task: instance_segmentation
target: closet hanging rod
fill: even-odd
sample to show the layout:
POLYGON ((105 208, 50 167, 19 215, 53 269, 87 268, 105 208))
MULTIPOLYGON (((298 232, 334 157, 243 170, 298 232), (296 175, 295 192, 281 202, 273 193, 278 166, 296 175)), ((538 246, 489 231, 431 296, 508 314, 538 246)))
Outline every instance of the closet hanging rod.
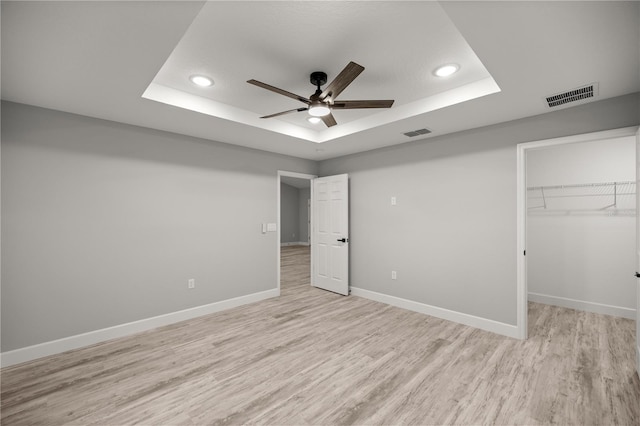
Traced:
POLYGON ((615 195, 619 196, 632 195, 636 195, 635 192, 626 192, 624 193, 619 193, 615 194, 613 193, 591 194, 581 194, 559 195, 545 195, 545 197, 539 196, 529 197, 528 199, 532 200, 543 199, 569 198, 573 198, 596 197, 612 197, 615 195))
POLYGON ((636 184, 636 181, 617 181, 615 182, 609 182, 593 183, 579 184, 559 185, 547 186, 543 186, 527 187, 527 190, 540 190, 557 189, 572 188, 595 187, 606 186, 627 185, 636 184))

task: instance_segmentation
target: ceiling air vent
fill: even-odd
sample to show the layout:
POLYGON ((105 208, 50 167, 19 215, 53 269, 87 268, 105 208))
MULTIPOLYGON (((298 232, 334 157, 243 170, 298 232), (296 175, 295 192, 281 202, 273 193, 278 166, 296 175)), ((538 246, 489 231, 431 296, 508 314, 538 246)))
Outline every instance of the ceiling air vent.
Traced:
POLYGON ((555 94, 545 98, 549 107, 554 107, 581 100, 592 98, 598 94, 598 83, 593 83, 562 93, 555 94))
POLYGON ((413 137, 421 135, 423 135, 431 133, 431 130, 424 128, 422 129, 420 129, 404 133, 403 134, 409 137, 413 137))

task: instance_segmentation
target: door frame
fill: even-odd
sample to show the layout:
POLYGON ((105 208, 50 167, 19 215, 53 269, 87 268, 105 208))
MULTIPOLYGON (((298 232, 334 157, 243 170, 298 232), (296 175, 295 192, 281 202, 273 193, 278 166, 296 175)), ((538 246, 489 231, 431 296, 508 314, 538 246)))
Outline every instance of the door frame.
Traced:
POLYGON ((306 243, 310 246, 311 246, 311 234, 312 230, 311 221, 311 192, 307 201, 307 239, 306 243))
POLYGON ((640 182, 640 127, 636 132, 636 203, 636 263, 636 268, 635 272, 636 278, 636 355, 636 373, 640 378, 640 275, 638 275, 640 272, 640 195, 638 189, 640 182))
MULTIPOLYGON (((279 170, 277 172, 277 236, 276 240, 277 248, 277 285, 278 295, 280 295, 281 285, 281 177, 284 176, 308 180, 311 181, 319 176, 315 175, 279 170)), ((311 205, 313 205, 313 192, 311 187, 310 194, 311 205)), ((310 220, 312 226, 313 224, 313 215, 311 210, 310 215, 310 220)), ((311 257, 311 272, 313 269, 313 257, 311 257)), ((311 235, 309 235, 309 241, 311 245, 311 235)))
MULTIPOLYGON (((560 145, 595 141, 605 139, 610 139, 622 137, 635 136, 639 126, 632 126, 623 128, 542 140, 517 144, 517 218, 516 222, 517 230, 516 258, 517 262, 517 306, 516 317, 517 338, 527 340, 528 304, 527 273, 527 260, 525 254, 526 246, 527 212, 526 154, 528 150, 560 145)), ((640 310, 640 305, 635 308, 640 310)))

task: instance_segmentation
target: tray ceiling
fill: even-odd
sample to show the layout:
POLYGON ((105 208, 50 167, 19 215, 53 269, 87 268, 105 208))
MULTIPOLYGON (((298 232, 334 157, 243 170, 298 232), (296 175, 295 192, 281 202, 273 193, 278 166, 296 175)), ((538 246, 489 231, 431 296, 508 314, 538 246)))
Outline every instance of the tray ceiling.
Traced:
POLYGON ((440 1, 353 1, 208 1, 1 1, 1 99, 303 158, 320 160, 429 138, 549 112, 640 91, 640 2, 624 1, 440 1), (327 129, 304 122, 305 113, 264 120, 257 117, 304 105, 245 82, 253 78, 307 97, 313 90, 308 75, 315 70, 327 72, 330 81, 352 60, 367 68, 337 99, 396 99, 390 110, 336 111, 337 126, 327 129), (595 96, 550 108, 545 98, 595 83, 598 89, 595 96), (186 74, 207 73, 216 81, 213 87, 203 91, 191 85, 186 74), (433 77, 433 67, 455 61, 463 67, 447 80, 433 77), (404 134, 426 127, 432 132, 409 138, 404 134))
POLYGON ((209 115, 315 142, 323 142, 435 110, 499 91, 498 86, 474 52, 437 2, 210 2, 205 5, 144 93, 143 97, 209 115), (309 98, 316 88, 308 81, 312 71, 326 71, 329 83, 350 60, 365 66, 365 71, 339 96, 339 100, 395 99, 392 109, 343 110, 332 112, 339 125, 332 127, 308 123, 306 111, 269 119, 259 119, 260 116, 305 106, 300 102, 248 84, 246 80, 255 79, 309 98), (439 66, 452 63, 461 67, 456 74, 444 78, 435 76, 433 72, 439 66), (210 76, 216 84, 205 88, 194 85, 188 78, 194 74, 210 76))

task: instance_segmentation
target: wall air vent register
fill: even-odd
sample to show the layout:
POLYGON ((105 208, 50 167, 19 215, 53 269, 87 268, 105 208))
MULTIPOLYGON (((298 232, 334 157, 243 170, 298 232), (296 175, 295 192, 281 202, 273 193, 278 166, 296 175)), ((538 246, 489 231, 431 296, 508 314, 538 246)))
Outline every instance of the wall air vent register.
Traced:
POLYGON ((565 92, 556 94, 546 97, 546 101, 549 107, 554 107, 577 101, 595 97, 598 93, 598 83, 593 83, 565 92))

